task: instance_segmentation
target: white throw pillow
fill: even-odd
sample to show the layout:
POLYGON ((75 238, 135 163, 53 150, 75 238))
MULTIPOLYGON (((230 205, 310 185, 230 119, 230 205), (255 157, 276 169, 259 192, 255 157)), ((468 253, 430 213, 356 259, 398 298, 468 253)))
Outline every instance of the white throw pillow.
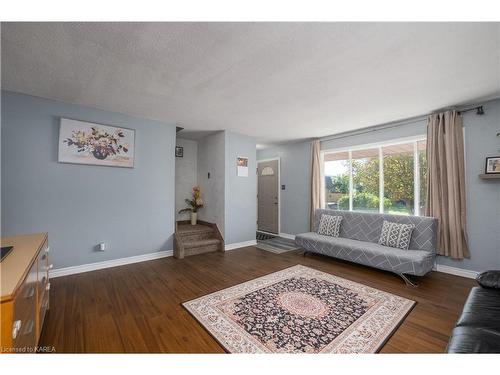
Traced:
POLYGON ((385 246, 408 250, 410 244, 411 236, 415 226, 410 224, 403 224, 386 221, 384 220, 380 237, 378 243, 385 246))
POLYGON ((341 216, 335 216, 322 214, 320 220, 318 230, 318 234, 330 236, 334 237, 338 237, 339 235, 342 218, 341 216))

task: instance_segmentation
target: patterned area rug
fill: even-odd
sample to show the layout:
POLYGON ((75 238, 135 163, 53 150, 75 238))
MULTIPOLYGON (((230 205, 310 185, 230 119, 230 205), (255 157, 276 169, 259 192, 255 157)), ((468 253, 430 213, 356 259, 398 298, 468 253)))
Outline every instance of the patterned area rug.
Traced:
POLYGON ((268 239, 264 240, 258 240, 256 247, 260 249, 279 254, 282 253, 294 250, 301 248, 296 245, 295 241, 289 239, 278 237, 268 239))
POLYGON ((300 265, 298 265, 183 303, 184 307, 209 331, 228 352, 233 353, 374 353, 378 351, 411 310, 415 302, 401 297, 300 265))
POLYGON ((277 237, 275 235, 267 234, 269 233, 260 232, 256 232, 256 240, 258 241, 262 241, 277 237))

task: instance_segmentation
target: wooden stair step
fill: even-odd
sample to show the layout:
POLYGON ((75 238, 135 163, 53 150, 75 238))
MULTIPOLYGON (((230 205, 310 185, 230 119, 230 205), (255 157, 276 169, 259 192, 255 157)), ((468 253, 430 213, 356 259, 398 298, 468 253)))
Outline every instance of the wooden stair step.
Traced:
POLYGON ((185 242, 184 245, 185 255, 187 256, 219 251, 221 250, 221 241, 218 239, 206 239, 204 240, 185 242))
POLYGON ((174 258, 181 259, 186 256, 219 251, 224 252, 224 241, 215 223, 200 222, 195 225, 191 225, 189 221, 176 222, 176 229, 174 237, 174 258))
POLYGON ((219 239, 215 239, 211 238, 213 239, 206 239, 194 241, 190 241, 186 242, 183 243, 186 250, 187 249, 196 248, 205 246, 216 245, 220 244, 221 241, 219 239))
POLYGON ((192 232, 188 233, 178 234, 183 243, 200 241, 214 238, 214 233, 212 232, 192 232))
POLYGON ((213 233, 214 231, 213 227, 211 226, 204 225, 198 224, 194 225, 188 224, 179 224, 177 230, 180 235, 182 235, 196 233, 213 233))
POLYGON ((184 234, 180 235, 180 238, 183 243, 189 242, 193 242, 211 239, 213 239, 213 233, 193 233, 189 234, 184 234))

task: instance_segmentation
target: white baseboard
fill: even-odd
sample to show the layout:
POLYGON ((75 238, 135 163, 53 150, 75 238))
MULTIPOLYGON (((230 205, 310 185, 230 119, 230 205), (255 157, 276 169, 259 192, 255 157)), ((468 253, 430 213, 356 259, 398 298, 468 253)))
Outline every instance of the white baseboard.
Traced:
POLYGON ((254 246, 258 243, 257 242, 256 240, 251 240, 249 241, 241 242, 237 243, 227 244, 225 246, 225 251, 233 250, 239 248, 250 246, 254 246))
POLYGON ((258 233, 268 234, 269 235, 275 236, 278 234, 276 233, 270 232, 261 230, 257 230, 258 233))
MULTIPOLYGON (((163 251, 135 256, 87 264, 56 269, 50 271, 50 277, 53 278, 108 268, 152 260, 173 256, 173 250, 166 250, 168 251, 163 251)), ((435 271, 454 275, 468 278, 475 279, 479 272, 444 265, 436 264, 434 268, 435 271)), ((249 246, 255 246, 257 243, 256 239, 248 241, 230 244, 225 244, 225 251, 228 251, 249 246)), ((279 236, 284 238, 295 239, 294 235, 284 233, 280 233, 279 236)))
POLYGON ((285 238, 288 239, 295 240, 295 235, 284 233, 279 233, 279 237, 285 238))
POLYGON ((475 279, 479 272, 475 271, 458 268, 444 265, 436 264, 434 268, 435 271, 454 275, 469 278, 475 279))
POLYGON ((111 260, 87 264, 56 269, 50 271, 50 277, 53 278, 86 272, 113 267, 135 263, 157 259, 166 257, 173 256, 173 250, 169 250, 163 251, 124 258, 115 259, 111 260))

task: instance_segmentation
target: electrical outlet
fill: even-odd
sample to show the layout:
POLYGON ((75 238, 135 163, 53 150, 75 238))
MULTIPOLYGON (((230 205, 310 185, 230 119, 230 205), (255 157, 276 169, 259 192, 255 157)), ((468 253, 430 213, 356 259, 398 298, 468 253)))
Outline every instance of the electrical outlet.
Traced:
POLYGON ((107 244, 104 242, 102 242, 98 244, 98 247, 99 251, 103 251, 107 250, 107 244))

